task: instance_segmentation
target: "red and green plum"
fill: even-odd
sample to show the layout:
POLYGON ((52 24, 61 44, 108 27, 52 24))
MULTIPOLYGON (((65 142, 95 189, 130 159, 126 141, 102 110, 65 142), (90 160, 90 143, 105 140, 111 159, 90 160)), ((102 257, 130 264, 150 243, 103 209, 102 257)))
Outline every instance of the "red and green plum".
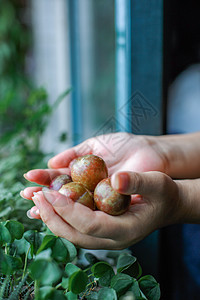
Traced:
POLYGON ((75 182, 71 182, 71 183, 64 184, 58 192, 68 197, 75 202, 81 203, 82 204, 88 207, 93 210, 95 209, 95 206, 93 196, 91 192, 87 190, 85 186, 82 184, 75 182))
POLYGON ((57 191, 59 191, 62 186, 68 183, 72 182, 72 180, 71 176, 70 176, 66 174, 62 175, 60 175, 56 177, 52 180, 50 184, 49 189, 57 191))
POLYGON ((107 167, 103 159, 95 155, 84 155, 86 156, 79 157, 75 160, 74 160, 72 165, 71 168, 71 176, 73 181, 76 182, 82 183, 86 188, 92 192, 93 192, 97 184, 103 179, 108 177, 108 172, 107 167))
POLYGON ((119 193, 112 188, 110 178, 107 178, 99 182, 94 191, 94 201, 98 209, 108 214, 113 215, 120 215, 127 211, 131 202, 131 196, 129 195, 123 195, 119 193))

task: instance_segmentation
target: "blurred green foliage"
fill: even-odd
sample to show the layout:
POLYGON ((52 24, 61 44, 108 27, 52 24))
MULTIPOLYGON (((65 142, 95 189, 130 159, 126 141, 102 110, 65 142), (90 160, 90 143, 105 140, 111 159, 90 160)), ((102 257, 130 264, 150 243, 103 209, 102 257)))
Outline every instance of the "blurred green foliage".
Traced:
POLYGON ((43 233, 32 230, 24 231, 24 226, 18 222, 11 220, 4 222, 0 222, 0 299, 28 299, 43 300, 52 300, 57 299, 62 300, 94 299, 123 300, 127 299, 142 300, 160 300, 160 286, 154 277, 150 275, 142 276, 142 269, 136 257, 132 256, 128 251, 112 251, 107 253, 105 260, 101 260, 91 253, 85 253, 86 264, 81 265, 77 255, 77 250, 73 244, 65 239, 48 233, 43 233))
MULTIPOLYGON (((20 221, 30 229, 32 222, 26 216, 26 212, 32 205, 31 201, 24 200, 19 195, 19 191, 25 187, 26 183, 23 177, 24 173, 33 168, 41 168, 46 167, 47 155, 42 152, 40 148, 40 138, 44 131, 47 125, 49 117, 53 111, 69 90, 59 97, 53 107, 49 106, 47 99, 48 97, 45 89, 36 87, 28 75, 26 69, 26 62, 27 54, 30 50, 32 43, 32 36, 30 28, 23 22, 23 1, 9 0, 0 0, 0 220, 14 219, 20 221)), ((33 226, 36 228, 41 226, 41 221, 35 221, 33 226)))

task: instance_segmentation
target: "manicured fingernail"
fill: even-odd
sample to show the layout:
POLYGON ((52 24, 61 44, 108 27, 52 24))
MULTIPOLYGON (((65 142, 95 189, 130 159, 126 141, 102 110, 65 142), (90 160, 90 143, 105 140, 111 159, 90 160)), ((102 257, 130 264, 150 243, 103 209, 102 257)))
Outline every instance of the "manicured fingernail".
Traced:
POLYGON ((30 219, 34 219, 35 218, 31 216, 30 211, 32 210, 28 210, 27 213, 26 213, 28 218, 30 219))
POLYGON ((23 174, 23 176, 26 180, 27 178, 27 173, 23 174))
POLYGON ((42 191, 46 200, 51 204, 53 204, 54 200, 55 202, 55 197, 52 192, 51 190, 46 187, 42 188, 42 191))
POLYGON ((24 193, 22 189, 20 192, 20 196, 25 199, 27 198, 24 197, 24 193))
POLYGON ((119 173, 112 176, 111 181, 113 188, 119 191, 123 191, 122 192, 127 190, 129 186, 129 177, 127 173, 119 173))
POLYGON ((51 165, 52 159, 50 159, 47 164, 49 169, 50 167, 51 169, 51 165))
POLYGON ((30 219, 34 219, 34 218, 31 214, 31 213, 38 217, 40 213, 39 210, 40 209, 35 208, 34 210, 33 208, 27 211, 27 215, 30 219))

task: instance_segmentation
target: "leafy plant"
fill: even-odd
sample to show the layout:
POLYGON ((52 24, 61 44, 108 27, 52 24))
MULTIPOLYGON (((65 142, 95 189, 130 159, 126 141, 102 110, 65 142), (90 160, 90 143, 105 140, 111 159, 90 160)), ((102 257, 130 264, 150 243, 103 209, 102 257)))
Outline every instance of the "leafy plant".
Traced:
POLYGON ((19 192, 25 188, 27 184, 22 175, 30 169, 46 167, 46 163, 50 155, 43 152, 40 147, 40 139, 45 130, 52 113, 56 108, 65 96, 69 93, 69 89, 64 92, 55 102, 51 107, 48 103, 48 95, 46 91, 43 87, 36 87, 27 72, 26 59, 32 44, 32 37, 31 30, 25 22, 23 16, 23 8, 20 1, 12 0, 0 0, 1 9, 0 14, 0 93, 0 172, 1 176, 0 185, 0 220, 5 221, 9 219, 17 220, 23 223, 26 229, 38 229, 43 227, 42 222, 38 220, 33 224, 26 216, 26 211, 31 208, 32 203, 23 199, 19 196, 19 192))
MULTIPOLYGON (((42 233, 35 230, 29 230, 24 232, 24 226, 16 221, 11 220, 0 223, 0 273, 1 277, 0 284, 0 299, 30 299, 34 298, 43 300, 60 299, 122 299, 127 295, 132 295, 132 299, 139 300, 143 299, 156 300, 160 300, 160 290, 159 285, 153 277, 149 275, 142 277, 142 270, 136 258, 127 252, 119 253, 112 263, 100 260, 91 253, 86 253, 85 256, 88 262, 87 266, 81 266, 75 246, 67 240, 56 236, 50 233, 42 233)), ((112 257, 112 252, 107 255, 112 257)))

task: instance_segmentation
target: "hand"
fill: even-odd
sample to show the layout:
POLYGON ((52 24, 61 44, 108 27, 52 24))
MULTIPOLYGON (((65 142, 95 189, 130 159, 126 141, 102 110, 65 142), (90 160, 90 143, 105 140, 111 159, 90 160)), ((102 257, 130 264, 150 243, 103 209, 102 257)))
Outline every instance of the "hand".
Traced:
MULTIPOLYGON (((71 161, 79 156, 90 154, 96 154, 104 159, 108 167, 109 176, 118 171, 137 171, 141 172, 148 171, 159 171, 166 172, 168 168, 168 160, 166 157, 157 137, 147 136, 141 136, 125 133, 118 133, 103 135, 89 139, 80 144, 61 153, 50 159, 48 164, 51 169, 43 170, 39 169, 30 171, 24 176, 28 180, 43 185, 49 185, 50 181, 56 176, 62 174, 70 174, 70 170, 69 168, 71 161)), ((28 197, 31 196, 29 192, 38 191, 38 188, 26 191, 28 197)))
POLYGON ((42 219, 54 234, 65 238, 80 247, 90 249, 123 249, 139 241, 155 230, 166 225, 177 222, 182 218, 179 196, 178 184, 165 174, 158 172, 134 173, 136 172, 119 172, 112 176, 111 181, 114 188, 121 193, 133 195, 131 205, 128 211, 122 215, 118 216, 112 216, 100 211, 93 211, 82 205, 71 200, 58 192, 46 189, 35 194, 33 200, 40 213, 42 219))
MULTIPOLYGON (((159 144, 158 138, 148 136, 141 136, 125 133, 115 133, 100 136, 86 140, 86 141, 57 155, 50 160, 48 164, 51 169, 38 169, 29 171, 28 173, 24 175, 26 179, 32 182, 35 182, 41 185, 46 185, 48 186, 53 178, 61 174, 70 174, 70 169, 69 167, 72 160, 79 156, 89 154, 94 154, 98 155, 104 159, 108 167, 109 176, 110 175, 117 171, 148 171, 153 170, 165 172, 167 169, 167 163, 168 161, 163 153, 162 149, 159 144)), ((27 199, 31 199, 34 192, 39 192, 42 188, 40 187, 30 187, 21 192, 21 196, 27 199)), ((33 207, 29 213, 29 217, 40 218, 36 207, 33 207)))

